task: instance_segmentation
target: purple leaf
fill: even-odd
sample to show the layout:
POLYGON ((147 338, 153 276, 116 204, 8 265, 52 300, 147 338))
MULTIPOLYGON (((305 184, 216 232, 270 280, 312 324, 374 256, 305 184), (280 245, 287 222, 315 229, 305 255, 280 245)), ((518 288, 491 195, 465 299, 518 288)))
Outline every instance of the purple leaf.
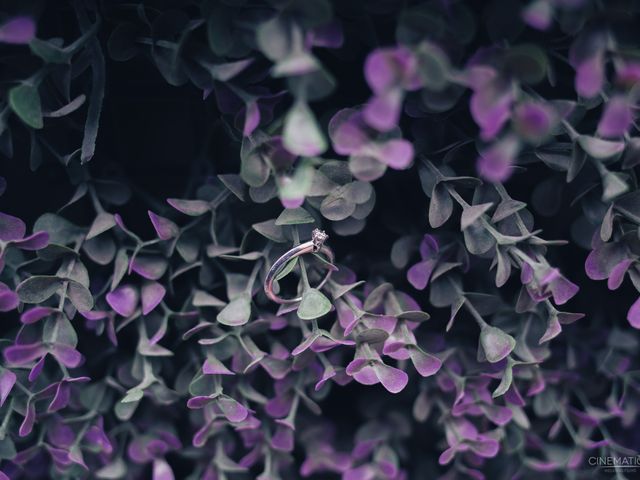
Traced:
POLYGON ((373 385, 381 382, 380 381, 374 370, 372 365, 368 364, 363 367, 358 369, 353 370, 349 373, 349 365, 347 368, 347 373, 355 379, 359 383, 366 385, 373 385))
POLYGON ((422 239, 419 248, 420 254, 422 259, 426 259, 435 257, 439 251, 439 247, 437 239, 433 235, 425 234, 422 239))
POLYGON ((161 240, 167 240, 175 237, 178 235, 180 230, 176 224, 170 220, 166 218, 156 214, 150 210, 148 210, 148 215, 156 232, 158 236, 161 240))
POLYGON ((221 395, 217 400, 217 404, 220 409, 226 418, 231 422, 240 422, 246 419, 249 413, 248 409, 234 399, 230 397, 225 395, 221 395))
POLYGON ((383 163, 394 169, 400 170, 409 168, 414 157, 414 152, 413 145, 406 140, 400 139, 392 139, 383 144, 377 154, 377 158, 383 163))
POLYGON ((635 261, 631 259, 626 259, 617 264, 611 271, 608 281, 608 288, 611 290, 615 290, 620 287, 624 279, 626 273, 629 268, 635 261))
POLYGON ((404 389, 408 382, 408 375, 404 371, 387 365, 381 362, 376 362, 372 367, 378 379, 387 390, 392 393, 397 393, 404 389))
POLYGON ((433 375, 441 368, 442 362, 439 358, 423 351, 415 347, 409 349, 409 354, 412 362, 415 368, 421 376, 426 377, 433 375))
POLYGON ((582 96, 587 98, 591 98, 598 94, 602 89, 604 81, 604 62, 602 52, 598 51, 595 55, 578 64, 576 70, 575 87, 577 92, 582 96))
POLYGON ((187 402, 187 407, 191 409, 198 409, 202 408, 206 405, 216 400, 208 396, 196 396, 191 398, 187 402))
POLYGON ((621 245, 616 243, 607 243, 596 247, 587 257, 585 264, 585 270, 589 278, 595 280, 603 280, 609 277, 613 269, 623 261, 627 259, 624 248, 621 248, 621 245))
POLYGON ((44 367, 47 356, 45 355, 44 355, 37 361, 31 369, 28 375, 28 379, 30 382, 34 382, 38 377, 41 373, 44 367))
POLYGON ((35 422, 36 416, 36 412, 34 403, 30 399, 27 403, 25 416, 21 425, 20 425, 18 433, 20 437, 24 437, 30 434, 33 428, 35 422))
POLYGON ((439 457, 438 462, 441 465, 446 465, 450 463, 453 459, 456 453, 456 449, 454 447, 450 447, 443 451, 439 457))
POLYGON ((363 121, 361 113, 354 109, 342 109, 335 114, 330 121, 328 127, 328 132, 333 144, 334 150, 341 155, 348 155, 358 151, 370 141, 366 131, 366 126, 363 121))
POLYGON ((578 286, 564 277, 557 269, 551 269, 550 273, 541 281, 542 285, 547 285, 552 294, 554 301, 557 305, 561 305, 565 303, 574 296, 579 290, 578 286))
POLYGON ((165 258, 158 255, 139 255, 133 259, 131 263, 131 269, 144 278, 151 280, 159 280, 164 274, 168 266, 168 262, 165 258))
POLYGON ((635 329, 640 329, 640 298, 638 298, 633 304, 629 310, 627 315, 627 319, 632 327, 637 328, 635 329))
POLYGON ((174 480, 174 475, 172 470, 167 461, 162 458, 156 458, 153 462, 152 476, 152 480, 174 480))
POLYGON ((278 425, 275 433, 271 438, 271 446, 276 449, 282 451, 289 452, 293 451, 294 447, 294 433, 292 429, 285 427, 287 426, 278 425))
POLYGON ((332 378, 336 376, 337 372, 333 366, 330 365, 326 367, 320 380, 316 383, 315 388, 316 391, 320 390, 325 383, 332 378))
POLYGON ((134 313, 137 307, 139 299, 139 295, 138 291, 133 285, 125 284, 110 292, 106 295, 106 299, 111 308, 123 317, 129 317, 134 313))
POLYGON ((512 410, 507 407, 497 405, 485 404, 481 404, 481 408, 486 417, 490 419, 494 423, 497 425, 502 426, 506 425, 512 419, 513 415, 512 410))
POLYGON ((478 455, 485 458, 491 458, 496 456, 500 449, 500 445, 498 441, 492 438, 486 437, 482 437, 481 439, 473 441, 469 441, 469 445, 472 451, 478 455))
POLYGON ((382 132, 386 132, 397 126, 399 119, 402 105, 403 93, 401 89, 395 88, 379 94, 373 97, 368 101, 363 110, 363 116, 368 125, 382 132))
POLYGON ((65 345, 59 344, 55 344, 50 347, 50 351, 53 356, 62 364, 69 368, 76 368, 82 362, 83 356, 75 348, 65 345))
POLYGON ((243 131, 243 136, 250 136, 258 126, 260 122, 260 111, 257 103, 254 99, 246 104, 243 131))
POLYGON ((420 84, 417 74, 417 63, 414 55, 407 47, 399 46, 401 47, 379 49, 375 50, 369 54, 365 62, 364 72, 367 82, 375 94, 386 92, 395 87, 402 87, 411 90, 419 88, 420 84))
POLYGON ((525 102, 520 104, 515 108, 513 118, 515 127, 519 134, 526 140, 533 143, 537 143, 545 139, 550 133, 556 122, 556 116, 554 111, 549 107, 543 104, 535 102, 525 102))
POLYGON ((17 44, 27 44, 35 37, 36 27, 34 20, 30 17, 24 16, 18 16, 10 19, 1 26, 0 27, 0 43, 17 44))
POLYGON ((141 296, 142 312, 145 316, 157 307, 163 299, 166 293, 165 287, 159 283, 154 281, 145 281, 141 289, 141 296))
POLYGON ((33 309, 27 310, 20 315, 20 321, 25 324, 29 325, 45 318, 57 311, 55 308, 47 307, 34 307, 33 309))
POLYGON ((469 82, 474 92, 471 98, 470 105, 471 114, 481 129, 480 137, 485 141, 495 138, 510 117, 510 111, 513 100, 513 94, 510 85, 498 78, 496 71, 488 67, 473 67, 469 73, 469 82))
POLYGON ((428 283, 437 261, 433 259, 428 259, 420 262, 412 266, 407 272, 407 279, 413 287, 419 290, 425 289, 428 283))
POLYGON ((522 15, 523 20, 530 26, 539 30, 547 30, 551 25, 553 18, 552 19, 553 12, 551 4, 548 0, 535 0, 526 7, 523 12, 522 15))
POLYGON ((43 248, 48 245, 49 239, 49 233, 42 231, 38 231, 29 236, 12 242, 13 245, 24 250, 38 250, 43 248))
POLYGON ((513 169, 512 164, 520 148, 517 139, 512 136, 508 136, 497 142, 488 149, 482 152, 477 161, 477 169, 480 176, 491 182, 503 182, 509 178, 513 169))
POLYGON ((55 412, 64 408, 68 405, 70 398, 70 389, 69 385, 64 382, 59 382, 56 389, 54 396, 47 409, 48 412, 55 412))
POLYGON ((22 365, 28 364, 41 357, 47 353, 47 349, 40 343, 32 343, 30 344, 18 344, 7 347, 4 351, 3 354, 6 361, 11 364, 22 365))
POLYGON ((619 137, 624 135, 630 127, 633 121, 632 111, 628 99, 620 95, 616 95, 609 99, 605 106, 604 111, 598 125, 597 131, 600 136, 607 137, 619 137))

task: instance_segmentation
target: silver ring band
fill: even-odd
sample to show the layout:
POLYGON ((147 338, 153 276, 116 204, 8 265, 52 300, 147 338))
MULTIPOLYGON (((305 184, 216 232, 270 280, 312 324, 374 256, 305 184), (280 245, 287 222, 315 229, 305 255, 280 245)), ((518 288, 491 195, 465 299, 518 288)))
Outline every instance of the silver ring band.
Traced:
MULTIPOLYGON (((298 302, 302 300, 302 296, 289 299, 282 298, 275 294, 273 290, 273 284, 277 276, 292 259, 308 253, 321 253, 325 255, 329 263, 333 263, 334 259, 334 253, 329 247, 324 245, 324 241, 329 237, 325 232, 315 229, 312 233, 312 240, 296 246, 286 252, 273 263, 266 276, 264 283, 264 290, 267 297, 276 303, 281 304, 288 304, 298 302)), ((316 288, 319 289, 326 284, 334 269, 329 268, 327 274, 316 288)))

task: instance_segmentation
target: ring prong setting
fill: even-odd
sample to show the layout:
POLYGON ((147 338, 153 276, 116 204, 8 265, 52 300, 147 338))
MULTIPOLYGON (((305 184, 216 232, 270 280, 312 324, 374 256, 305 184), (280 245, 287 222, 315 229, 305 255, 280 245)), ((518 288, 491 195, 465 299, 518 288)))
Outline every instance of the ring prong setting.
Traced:
POLYGON ((324 231, 317 228, 312 231, 312 237, 311 239, 313 243, 313 251, 317 251, 321 249, 325 241, 328 239, 329 235, 324 231))

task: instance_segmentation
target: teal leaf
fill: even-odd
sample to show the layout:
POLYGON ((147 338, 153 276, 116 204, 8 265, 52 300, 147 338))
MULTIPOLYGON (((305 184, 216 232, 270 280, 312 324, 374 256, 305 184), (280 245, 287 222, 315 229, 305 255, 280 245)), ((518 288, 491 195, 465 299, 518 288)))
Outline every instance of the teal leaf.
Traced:
POLYGON ((323 316, 331 310, 332 305, 328 298, 318 290, 313 288, 309 288, 304 292, 299 306, 297 312, 298 318, 305 320, 312 320, 323 316))
POLYGON ((14 113, 26 124, 32 128, 39 129, 43 128, 43 121, 40 96, 37 87, 24 84, 12 88, 9 92, 9 104, 14 113))
POLYGON ((326 138, 319 127, 313 113, 305 102, 301 101, 297 101, 289 111, 285 117, 283 134, 283 142, 286 149, 292 153, 303 156, 315 156, 325 152, 328 146, 326 138))
POLYGON ((275 225, 279 226, 288 225, 293 225, 313 223, 315 222, 315 220, 308 211, 301 207, 298 208, 284 209, 275 221, 275 225))
POLYGON ((516 345, 516 342, 514 338, 500 329, 496 327, 485 325, 482 329, 480 336, 480 343, 487 359, 491 363, 495 363, 503 359, 509 355, 516 345))
POLYGON ((37 275, 26 279, 16 287, 16 292, 23 303, 39 303, 43 302, 55 294, 62 284, 63 280, 57 276, 37 275))
POLYGON ((240 326, 245 324, 249 321, 251 314, 251 300, 249 294, 243 294, 236 298, 226 305, 224 309, 219 312, 217 316, 217 321, 223 325, 232 326, 240 326))

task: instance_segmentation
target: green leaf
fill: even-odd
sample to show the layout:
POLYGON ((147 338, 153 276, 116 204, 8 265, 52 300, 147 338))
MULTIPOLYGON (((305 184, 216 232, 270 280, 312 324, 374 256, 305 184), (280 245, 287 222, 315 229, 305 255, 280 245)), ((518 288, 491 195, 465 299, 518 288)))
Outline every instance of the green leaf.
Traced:
POLYGON ((430 90, 439 91, 443 90, 448 84, 450 65, 448 58, 440 48, 428 42, 424 42, 417 48, 417 56, 420 75, 423 81, 424 86, 430 90))
POLYGON ((274 18, 262 23, 257 27, 256 34, 256 40, 259 48, 266 57, 273 61, 277 61, 283 59, 289 54, 291 46, 289 36, 290 26, 284 18, 280 16, 275 16, 274 18))
POLYGON ((596 159, 604 159, 612 157, 619 154, 624 150, 625 144, 623 141, 604 140, 600 138, 583 135, 578 136, 578 143, 587 154, 596 159))
POLYGON ((20 283, 16 288, 16 292, 23 303, 39 303, 43 302, 55 294, 62 284, 63 280, 56 276, 35 275, 29 278, 20 283))
POLYGON ((273 242, 282 243, 287 241, 286 237, 284 236, 284 232, 281 226, 277 224, 275 220, 271 219, 263 222, 257 223, 252 225, 252 228, 262 235, 273 242))
POLYGON ((382 284, 373 289, 365 300, 363 307, 365 311, 370 311, 378 307, 384 299, 387 294, 388 293, 393 290, 393 285, 389 283, 382 283, 382 284))
POLYGON ((83 285, 70 279, 67 289, 67 295, 78 311, 83 312, 90 311, 94 305, 94 300, 90 291, 83 285))
POLYGON ((33 231, 46 231, 49 235, 50 244, 51 243, 66 245, 75 241, 79 236, 84 235, 85 230, 75 225, 64 218, 55 214, 49 213, 45 213, 37 219, 34 225, 33 231))
POLYGON ((211 49, 216 55, 223 56, 230 52, 234 45, 234 36, 232 33, 233 20, 231 16, 232 9, 224 5, 217 5, 212 8, 208 18, 207 25, 208 44, 211 49))
POLYGON ((548 66, 548 60, 546 54, 539 46, 529 44, 511 47, 507 52, 504 59, 506 69, 523 82, 532 84, 540 82, 546 78, 548 66))
POLYGON ((217 176, 221 182, 238 198, 244 202, 245 196, 245 186, 240 176, 233 174, 221 174, 217 176))
POLYGON ((219 255, 218 258, 229 260, 236 260, 255 261, 263 256, 262 252, 253 251, 255 252, 249 252, 242 254, 238 255, 224 254, 219 255))
POLYGON ((138 386, 129 390, 121 401, 121 403, 127 403, 136 402, 142 399, 144 392, 139 386, 138 386))
POLYGON ((432 192, 429 207, 429 222, 432 228, 436 228, 440 227, 448 220, 452 213, 453 209, 453 202, 444 184, 442 182, 435 185, 432 192))
POLYGON ((492 398, 496 398, 502 395, 507 392, 511 385, 513 380, 513 359, 509 358, 501 379, 501 382, 492 394, 492 398))
POLYGON ((14 443, 11 438, 11 437, 7 435, 0 439, 0 459, 12 460, 17 454, 14 443))
POLYGON ((298 257, 294 257, 293 259, 289 260, 285 266, 278 274, 275 278, 275 281, 278 281, 287 276, 294 269, 297 264, 298 260, 298 257))
POLYGON ((405 311, 396 315, 397 318, 400 319, 416 322, 420 322, 428 320, 431 316, 427 313, 422 311, 405 311))
POLYGON ((221 300, 210 294, 202 290, 196 290, 192 300, 192 304, 197 307, 222 307, 226 304, 221 300))
POLYGON ((348 184, 337 188, 324 198, 320 206, 320 210, 323 216, 328 219, 334 221, 338 221, 343 220, 353 214, 356 208, 356 203, 348 195, 350 188, 348 184))
POLYGON ((487 359, 491 363, 495 363, 507 357, 515 347, 516 343, 515 339, 507 333, 496 327, 486 325, 481 329, 480 339, 480 343, 487 359))
POLYGON ((126 464, 122 458, 118 457, 113 461, 107 464, 95 472, 96 477, 100 479, 109 480, 115 480, 120 479, 125 477, 127 472, 127 468, 126 464))
POLYGON ((107 231, 116 225, 116 223, 113 215, 107 212, 100 212, 96 217, 93 222, 87 234, 86 239, 87 240, 91 239, 107 231))
POLYGON ((83 34, 81 38, 87 41, 86 49, 91 67, 91 89, 85 122, 84 131, 81 148, 81 163, 85 163, 91 160, 94 156, 100 118, 104 99, 106 82, 105 61, 101 45, 98 39, 94 34, 97 28, 98 22, 91 24, 86 13, 82 9, 78 16, 80 28, 83 34))
POLYGON ((616 198, 629 191, 629 184, 627 183, 630 178, 625 173, 611 172, 607 172, 602 178, 603 191, 602 198, 602 202, 608 202, 616 198))
POLYGON ((364 181, 372 181, 382 177, 387 168, 387 165, 381 162, 373 156, 364 154, 356 154, 351 155, 349 159, 349 168, 351 173, 357 178, 364 181))
POLYGON ((321 317, 328 313, 331 309, 332 305, 328 298, 318 290, 313 288, 309 288, 304 292, 299 306, 297 312, 298 318, 305 320, 309 320, 321 317))
POLYGON ((301 207, 296 208, 283 210, 282 212, 275 221, 275 225, 279 226, 286 225, 292 225, 314 223, 315 220, 308 211, 301 207))
POLYGON ((117 253, 115 258, 114 265, 114 271, 112 279, 111 286, 110 290, 113 291, 118 286, 120 282, 123 278, 127 271, 129 260, 128 256, 125 249, 121 248, 117 253))
POLYGON ((224 309, 219 312, 216 318, 219 323, 229 326, 240 326, 245 324, 249 321, 251 314, 251 300, 249 294, 243 294, 236 298, 226 305, 224 309))
POLYGON ((268 181, 271 171, 269 165, 263 156, 263 152, 260 147, 256 147, 247 154, 241 156, 240 175, 242 179, 247 184, 252 187, 259 187, 264 185, 268 181))
POLYGON ((376 328, 372 328, 361 331, 356 337, 356 341, 358 344, 363 343, 370 343, 368 344, 377 343, 385 342, 390 335, 384 330, 376 328))
POLYGON ((286 149, 291 153, 303 156, 315 156, 325 152, 328 146, 325 137, 318 125, 312 111, 304 101, 296 101, 285 117, 283 133, 283 143, 286 149))
POLYGON ((172 207, 184 214, 191 216, 199 216, 204 214, 209 211, 210 207, 208 202, 201 200, 193 199, 195 200, 172 198, 167 199, 167 201, 172 207))
POLYGON ((78 253, 74 250, 66 246, 53 243, 51 243, 44 248, 37 251, 37 256, 41 259, 47 261, 53 261, 61 258, 66 256, 71 257, 77 257, 78 253))
POLYGON ((340 284, 333 282, 330 283, 332 294, 332 298, 336 300, 352 290, 357 287, 365 283, 366 281, 362 280, 351 284, 340 284))
POLYGON ((312 186, 314 174, 315 171, 309 161, 301 161, 291 177, 282 176, 277 179, 278 194, 284 205, 288 205, 292 203, 300 204, 309 193, 312 186))
POLYGON ((14 87, 9 91, 9 104, 14 113, 26 124, 32 128, 39 129, 43 128, 43 121, 40 96, 37 88, 27 84, 14 87))
POLYGON ((488 211, 494 204, 490 202, 488 203, 473 205, 469 206, 464 209, 461 216, 461 230, 465 230, 472 224, 482 217, 482 215, 488 211))

